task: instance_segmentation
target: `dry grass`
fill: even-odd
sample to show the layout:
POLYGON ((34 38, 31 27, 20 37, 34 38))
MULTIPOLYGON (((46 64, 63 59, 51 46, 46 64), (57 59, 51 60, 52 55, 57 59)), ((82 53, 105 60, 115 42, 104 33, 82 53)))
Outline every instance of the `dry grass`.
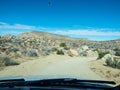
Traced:
POLYGON ((101 76, 101 77, 107 79, 105 80, 110 80, 115 81, 119 86, 120 82, 120 70, 118 69, 113 68, 106 66, 104 61, 100 60, 95 60, 97 61, 93 61, 88 64, 92 71, 93 71, 97 74, 101 76))

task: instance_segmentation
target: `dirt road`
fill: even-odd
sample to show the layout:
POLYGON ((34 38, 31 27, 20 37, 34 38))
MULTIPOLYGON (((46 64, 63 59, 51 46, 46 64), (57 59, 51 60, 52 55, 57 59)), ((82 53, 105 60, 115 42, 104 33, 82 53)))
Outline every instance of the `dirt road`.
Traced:
POLYGON ((50 76, 51 78, 54 77, 60 77, 58 76, 67 77, 65 76, 70 77, 78 78, 89 79, 103 79, 100 76, 96 75, 97 74, 93 72, 87 65, 88 62, 93 60, 96 58, 92 57, 93 58, 75 57, 63 56, 56 55, 52 55, 45 57, 37 59, 39 60, 34 60, 26 62, 23 63, 17 66, 10 66, 5 68, 4 70, 0 71, 0 77, 15 76, 36 76, 34 75, 41 76, 50 76))

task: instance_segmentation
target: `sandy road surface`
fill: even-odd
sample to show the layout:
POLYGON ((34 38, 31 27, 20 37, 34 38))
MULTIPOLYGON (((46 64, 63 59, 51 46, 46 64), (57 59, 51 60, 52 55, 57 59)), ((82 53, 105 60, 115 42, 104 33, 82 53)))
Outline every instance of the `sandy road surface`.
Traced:
POLYGON ((90 58, 76 57, 63 56, 55 55, 52 55, 42 58, 37 59, 39 60, 34 60, 26 62, 23 63, 17 66, 10 66, 5 68, 4 70, 0 71, 0 77, 15 76, 36 76, 34 75, 41 76, 49 76, 56 77, 61 75, 62 76, 70 76, 78 78, 93 79, 102 79, 102 78, 92 71, 87 65, 88 62, 91 61, 95 59, 94 57, 90 58))

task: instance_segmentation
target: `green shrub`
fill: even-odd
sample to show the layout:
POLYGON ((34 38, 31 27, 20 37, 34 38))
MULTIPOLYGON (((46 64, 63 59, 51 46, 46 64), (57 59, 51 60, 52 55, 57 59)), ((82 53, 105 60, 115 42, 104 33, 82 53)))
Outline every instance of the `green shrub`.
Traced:
POLYGON ((60 45, 58 46, 62 47, 66 47, 66 43, 60 43, 60 45))
POLYGON ((78 47, 79 46, 75 43, 72 43, 73 48, 74 47, 78 47))
POLYGON ((120 56, 120 50, 118 51, 116 51, 115 54, 116 56, 120 56))
POLYGON ((60 55, 64 55, 64 52, 61 50, 57 50, 57 54, 60 55))
POLYGON ((105 62, 107 66, 112 66, 113 62, 112 64, 112 60, 109 56, 109 58, 107 58, 105 62))
POLYGON ((1 57, 0 55, 0 62, 1 66, 8 66, 15 65, 19 65, 20 63, 16 61, 11 59, 8 57, 1 57))
POLYGON ((36 52, 32 50, 31 50, 27 52, 27 55, 31 57, 33 57, 38 56, 36 52))
POLYGON ((106 59, 105 63, 107 64, 105 65, 112 67, 112 68, 116 68, 120 69, 120 61, 118 61, 118 60, 114 58, 113 61, 111 58, 107 58, 109 59, 106 59))
POLYGON ((112 49, 115 51, 115 55, 118 56, 120 56, 120 49, 118 48, 114 48, 116 49, 112 49))
POLYGON ((19 51, 19 48, 13 47, 11 47, 11 51, 15 52, 19 51))
POLYGON ((110 67, 117 68, 118 60, 117 61, 114 57, 113 63, 114 64, 110 67))
POLYGON ((83 56, 87 56, 87 51, 83 51, 78 53, 80 54, 78 55, 83 56))
POLYGON ((63 48, 66 50, 70 50, 70 48, 66 46, 63 48))
POLYGON ((52 51, 57 51, 58 49, 54 47, 53 46, 52 51))
POLYGON ((31 50, 22 50, 22 54, 25 55, 26 55, 30 57, 34 57, 39 55, 35 52, 37 51, 31 50))
POLYGON ((117 51, 119 51, 120 49, 119 48, 115 48, 112 50, 117 51))
POLYGON ((20 52, 25 55, 27 52, 28 51, 24 49, 20 52))
POLYGON ((98 51, 98 59, 100 59, 105 56, 105 55, 109 53, 110 52, 104 51, 99 51, 98 49, 97 53, 98 51))
POLYGON ((118 62, 116 67, 119 69, 120 69, 120 61, 118 62))

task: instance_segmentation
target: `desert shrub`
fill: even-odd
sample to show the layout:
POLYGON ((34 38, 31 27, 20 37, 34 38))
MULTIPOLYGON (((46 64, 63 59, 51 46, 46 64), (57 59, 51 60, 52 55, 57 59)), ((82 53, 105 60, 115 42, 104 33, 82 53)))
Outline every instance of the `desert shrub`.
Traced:
POLYGON ((118 56, 120 56, 120 49, 118 48, 114 48, 116 49, 112 49, 115 51, 115 55, 118 56))
POLYGON ((4 43, 3 42, 0 38, 0 44, 4 43))
POLYGON ((44 54, 42 55, 46 55, 45 56, 50 54, 50 53, 46 51, 42 53, 44 54))
POLYGON ((119 70, 120 68, 120 61, 119 61, 116 66, 119 70))
POLYGON ((0 66, 4 65, 3 64, 4 57, 1 57, 0 55, 0 66))
POLYGON ((78 53, 80 54, 78 55, 83 56, 87 56, 88 53, 85 51, 83 51, 78 53))
POLYGON ((19 65, 20 63, 16 61, 11 59, 8 57, 1 57, 0 55, 0 62, 2 66, 8 66, 15 65, 19 65))
POLYGON ((60 43, 60 45, 58 46, 62 47, 66 47, 66 43, 60 43))
POLYGON ((70 50, 70 48, 66 46, 63 48, 66 50, 70 50))
POLYGON ((79 46, 75 43, 73 43, 72 45, 73 47, 77 47, 79 46))
POLYGON ((24 55, 26 55, 28 51, 24 49, 25 50, 23 50, 20 52, 24 55))
POLYGON ((116 68, 117 68, 117 66, 118 60, 114 59, 112 64, 111 67, 116 68))
POLYGON ((15 52, 19 51, 19 48, 13 47, 11 47, 11 51, 15 52))
POLYGON ((106 59, 105 63, 107 64, 105 65, 112 67, 112 68, 116 68, 120 69, 120 61, 118 61, 118 60, 114 58, 113 61, 111 58, 107 58, 109 59, 106 59))
POLYGON ((57 50, 57 54, 60 55, 64 55, 64 52, 61 50, 57 50))
POLYGON ((119 48, 115 48, 112 50, 117 51, 119 51, 120 49, 119 48))
POLYGON ((31 57, 34 57, 39 55, 35 52, 36 51, 31 50, 27 52, 27 55, 31 57))
POLYGON ((58 49, 54 47, 53 46, 52 51, 57 51, 58 49))
POLYGON ((98 59, 100 59, 105 56, 105 55, 109 53, 108 51, 99 51, 98 49, 97 53, 98 51, 98 59))
POLYGON ((97 51, 98 52, 99 51, 98 48, 94 48, 96 49, 93 49, 93 51, 97 51))
POLYGON ((120 50, 118 51, 116 51, 115 54, 116 56, 120 56, 120 50))
POLYGON ((53 52, 56 51, 56 48, 45 48, 43 49, 42 50, 44 55, 48 55, 53 52))
POLYGON ((43 50, 43 54, 45 55, 49 55, 52 50, 48 48, 43 48, 45 49, 41 49, 43 50))
POLYGON ((111 58, 109 58, 111 57, 107 58, 105 62, 107 66, 112 66, 113 63, 111 58))
POLYGON ((37 56, 39 55, 35 52, 37 51, 31 50, 22 50, 22 52, 20 52, 24 55, 28 55, 26 56, 33 57, 37 56))

